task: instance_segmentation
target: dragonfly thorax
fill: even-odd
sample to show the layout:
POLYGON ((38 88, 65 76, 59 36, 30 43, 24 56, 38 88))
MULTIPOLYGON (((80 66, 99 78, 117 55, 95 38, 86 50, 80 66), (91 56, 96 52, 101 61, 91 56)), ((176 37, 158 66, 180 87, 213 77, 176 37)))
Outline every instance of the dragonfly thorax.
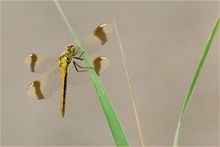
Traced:
POLYGON ((73 59, 73 58, 77 53, 78 48, 76 46, 72 45, 67 45, 65 51, 61 57, 59 58, 59 62, 61 69, 66 68, 67 68, 73 59))

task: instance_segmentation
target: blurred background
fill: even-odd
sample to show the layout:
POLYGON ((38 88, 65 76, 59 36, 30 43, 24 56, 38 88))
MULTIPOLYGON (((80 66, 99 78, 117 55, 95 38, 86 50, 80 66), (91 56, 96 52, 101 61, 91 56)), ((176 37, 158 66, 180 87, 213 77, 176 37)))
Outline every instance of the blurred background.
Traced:
MULTIPOLYGON (((182 106, 202 52, 213 26, 219 16, 219 1, 163 1, 141 1, 137 2, 127 1, 91 1, 59 1, 66 16, 78 37, 81 40, 100 24, 106 22, 113 24, 113 17, 116 22, 125 54, 141 123, 144 135, 145 145, 150 146, 172 146, 174 136, 182 106)), ((33 74, 25 67, 24 60, 29 53, 36 53, 51 56, 59 57, 66 45, 74 42, 68 29, 53 1, 1 1, 1 85, 2 89, 1 102, 1 141, 3 146, 111 146, 115 145, 97 97, 91 82, 78 85, 69 85, 67 91, 66 115, 62 120, 59 109, 60 90, 47 99, 39 101, 27 97, 27 89, 30 83, 44 75, 33 74)), ((188 108, 181 127, 179 145, 184 146, 219 146, 219 30, 211 47, 188 108)), ((141 146, 126 76, 119 48, 116 32, 114 31, 111 38, 103 48, 89 57, 106 56, 111 60, 111 66, 100 78, 108 94, 117 113, 131 146, 141 146)))

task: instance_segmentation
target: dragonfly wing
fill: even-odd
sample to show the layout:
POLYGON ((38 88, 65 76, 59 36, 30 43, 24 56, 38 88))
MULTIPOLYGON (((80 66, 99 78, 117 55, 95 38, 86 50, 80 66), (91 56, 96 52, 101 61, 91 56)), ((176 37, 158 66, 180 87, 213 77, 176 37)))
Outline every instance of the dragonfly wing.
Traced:
POLYGON ((58 68, 57 68, 51 72, 51 73, 46 76, 39 79, 30 84, 28 91, 28 96, 31 98, 38 99, 42 99, 47 98, 58 90, 61 86, 61 76, 60 69, 58 68))
POLYGON ((86 53, 86 54, 90 54, 96 51, 107 42, 107 41, 110 37, 113 31, 113 26, 111 24, 107 24, 106 23, 99 25, 97 28, 86 37, 85 38, 81 43, 86 53))
POLYGON ((29 70, 35 73, 42 73, 46 71, 52 67, 58 64, 59 59, 54 57, 47 57, 42 55, 36 54, 32 54, 34 53, 30 54, 26 57, 25 61, 25 65, 27 66, 29 70))
MULTIPOLYGON (((77 60, 76 62, 78 65, 77 64, 75 69, 75 66, 72 64, 70 65, 68 69, 68 83, 71 84, 77 84, 89 81, 91 79, 87 68, 84 62, 84 61, 77 60), (77 67, 77 71, 76 69, 77 67)), ((91 60, 90 62, 92 63, 95 70, 98 76, 101 74, 109 67, 110 63, 110 62, 107 57, 101 56, 102 57, 97 57, 91 60)))

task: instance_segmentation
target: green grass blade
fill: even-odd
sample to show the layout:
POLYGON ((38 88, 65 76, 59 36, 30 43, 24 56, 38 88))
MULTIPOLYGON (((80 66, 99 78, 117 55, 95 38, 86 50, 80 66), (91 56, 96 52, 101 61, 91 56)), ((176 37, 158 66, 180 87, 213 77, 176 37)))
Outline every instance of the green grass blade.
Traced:
POLYGON ((193 79, 191 84, 187 95, 183 106, 182 109, 180 116, 180 117, 176 131, 174 140, 173 145, 175 147, 179 146, 178 145, 179 132, 182 120, 184 116, 186 110, 188 106, 189 102, 191 98, 192 93, 194 89, 199 76, 204 63, 206 58, 212 42, 215 35, 217 31, 220 21, 220 17, 219 17, 216 22, 216 23, 213 28, 211 33, 207 41, 203 52, 198 65, 193 79))
MULTIPOLYGON (((126 136, 122 128, 117 116, 111 103, 105 90, 96 73, 94 69, 90 68, 88 68, 90 75, 92 79, 93 84, 95 88, 103 110, 108 123, 112 134, 116 145, 119 146, 129 146, 126 136)), ((74 32, 64 14, 57 0, 54 0, 55 3, 57 7, 65 21, 78 47, 79 45, 80 49, 80 52, 83 52, 84 50, 81 45, 74 32)), ((92 65, 89 60, 85 52, 83 55, 83 58, 87 67, 92 67, 92 65)))

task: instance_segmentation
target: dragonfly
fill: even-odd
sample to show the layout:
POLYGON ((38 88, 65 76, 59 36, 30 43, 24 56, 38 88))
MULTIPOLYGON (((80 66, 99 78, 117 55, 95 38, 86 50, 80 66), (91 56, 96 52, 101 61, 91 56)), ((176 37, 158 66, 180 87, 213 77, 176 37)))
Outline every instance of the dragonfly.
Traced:
MULTIPOLYGON (((94 68, 98 76, 104 72, 110 66, 110 62, 106 56, 100 56, 90 60, 94 67, 86 67, 84 62, 82 56, 85 52, 80 52, 79 46, 71 45, 71 44, 66 46, 64 51, 60 57, 50 57, 38 54, 32 53, 27 56, 25 60, 25 64, 30 71, 39 74, 45 72, 53 67, 54 69, 46 75, 35 81, 31 83, 28 89, 27 95, 31 98, 37 99, 39 100, 44 99, 49 97, 61 88, 60 108, 62 119, 65 114, 66 92, 67 88, 67 84, 76 84, 85 82, 91 80, 90 76, 88 72, 88 68, 94 68)), ((113 31, 113 26, 110 24, 104 23, 100 25, 86 37, 83 40, 80 44, 81 44, 87 55, 91 54, 98 50, 98 49, 105 44, 110 37, 113 31)))

